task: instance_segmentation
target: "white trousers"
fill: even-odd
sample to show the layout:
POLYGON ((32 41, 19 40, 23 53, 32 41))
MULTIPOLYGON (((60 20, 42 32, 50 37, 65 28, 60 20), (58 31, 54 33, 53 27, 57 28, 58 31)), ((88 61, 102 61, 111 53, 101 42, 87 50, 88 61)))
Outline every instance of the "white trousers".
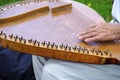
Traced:
POLYGON ((36 56, 33 56, 33 66, 35 74, 36 80, 120 80, 120 66, 118 65, 111 64, 103 65, 87 64, 83 63, 79 63, 71 62, 60 60, 51 59, 47 60, 45 58, 36 56))

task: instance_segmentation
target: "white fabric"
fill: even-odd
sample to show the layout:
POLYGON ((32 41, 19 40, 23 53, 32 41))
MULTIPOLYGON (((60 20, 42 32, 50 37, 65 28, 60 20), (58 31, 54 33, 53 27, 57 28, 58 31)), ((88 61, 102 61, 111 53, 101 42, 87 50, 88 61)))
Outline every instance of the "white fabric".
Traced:
MULTIPOLYGON (((59 60, 56 60, 52 59, 46 60, 45 58, 36 56, 33 56, 33 66, 35 74, 36 80, 120 80, 120 66, 112 64, 113 65, 100 65, 90 64, 76 63, 59 60)), ((115 0, 113 7, 112 13, 113 15, 114 20, 112 21, 119 21, 120 23, 120 0, 115 0)))
POLYGON ((80 63, 70 62, 58 60, 52 60, 52 59, 48 61, 45 65, 43 69, 42 80, 120 80, 120 66, 115 65, 111 64, 107 65, 100 65, 80 63))
POLYGON ((40 59, 38 58, 44 58, 42 57, 33 56, 33 64, 36 80, 120 80, 120 66, 118 65, 111 64, 103 65, 88 64, 82 63, 69 62, 61 60, 59 60, 49 59, 44 65, 40 63, 42 62, 38 60, 40 59))
POLYGON ((112 15, 114 19, 118 21, 120 24, 120 0, 114 0, 112 11, 112 15))

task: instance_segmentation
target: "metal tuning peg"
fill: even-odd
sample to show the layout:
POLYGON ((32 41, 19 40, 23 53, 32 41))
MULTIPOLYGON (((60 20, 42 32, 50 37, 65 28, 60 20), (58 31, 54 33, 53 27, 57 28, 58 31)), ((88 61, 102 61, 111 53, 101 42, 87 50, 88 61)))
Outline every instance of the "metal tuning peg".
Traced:
POLYGON ((0 12, 4 11, 4 9, 0 8, 0 12))
POLYGON ((90 52, 93 54, 95 52, 95 48, 91 49, 90 48, 90 52))
POLYGON ((99 53, 102 57, 104 55, 103 52, 104 51, 99 50, 99 53))
POLYGON ((9 9, 9 6, 7 6, 7 9, 9 9))
POLYGON ((61 44, 60 46, 59 44, 60 49, 63 49, 64 45, 65 44, 61 44))
POLYGON ((23 5, 22 1, 20 4, 21 5, 23 5))
POLYGON ((46 47, 49 48, 50 44, 50 40, 47 44, 46 42, 46 47))
POLYGON ((86 48, 86 53, 89 54, 91 52, 87 49, 86 48))
POLYGON ((68 44, 67 43, 64 47, 64 48, 68 48, 68 44))
POLYGON ((98 55, 103 56, 103 52, 101 50, 97 49, 98 50, 95 50, 96 55, 98 55))
POLYGON ((13 8, 12 4, 10 7, 11 8, 13 8))
POLYGON ((28 4, 30 4, 29 0, 27 3, 28 4))
POLYGON ((48 45, 50 45, 50 41, 49 40, 48 45))
POLYGON ((26 43, 26 39, 23 39, 24 45, 26 43))
POLYGON ((112 57, 112 52, 109 52, 109 56, 112 57))
POLYGON ((54 42, 51 44, 51 48, 54 48, 55 44, 54 42))
POLYGON ((24 2, 24 5, 28 4, 26 3, 28 2, 24 2))
POLYGON ((13 7, 16 7, 16 4, 14 4, 13 7))
POLYGON ((31 39, 27 41, 30 43, 32 43, 33 40, 31 39))
POLYGON ((68 49, 70 53, 72 48, 70 47, 68 47, 68 48, 68 49))
POLYGON ((85 53, 89 54, 89 50, 85 47, 80 47, 80 49, 81 53, 85 54, 85 53))
POLYGON ((9 38, 12 39, 13 38, 13 34, 9 35, 9 38))
POLYGON ((19 42, 22 42, 23 38, 24 37, 19 37, 19 42))
POLYGON ((77 48, 77 51, 80 52, 81 51, 81 47, 77 48))
POLYGON ((71 48, 75 51, 77 50, 77 46, 75 45, 76 46, 71 48))
POLYGON ((14 40, 17 41, 18 37, 19 36, 14 36, 14 40))
POLYGON ((36 45, 37 41, 36 39, 34 42, 33 40, 33 45, 36 45))
POLYGON ((43 41, 41 44, 43 45, 41 46, 45 46, 46 42, 47 41, 43 41))
POLYGON ((80 46, 79 47, 78 49, 77 47, 77 51, 80 52, 84 49, 80 46))
POLYGON ((99 55, 99 49, 98 49, 96 50, 95 51, 96 55, 99 55))
POLYGON ((40 42, 38 41, 37 40, 37 45, 40 46, 40 42))
POLYGON ((82 52, 83 53, 87 52, 86 51, 86 47, 83 47, 82 52))
POLYGON ((55 49, 58 49, 58 45, 55 45, 55 49))
POLYGON ((109 54, 109 50, 105 50, 107 51, 104 51, 104 54, 107 56, 109 54))
POLYGON ((3 31, 0 31, 0 35, 3 35, 3 31))
POLYGON ((7 38, 7 34, 5 33, 3 33, 3 37, 6 39, 7 38))
POLYGON ((36 3, 36 0, 34 0, 34 3, 36 3))
POLYGON ((65 51, 68 49, 68 44, 64 45, 66 46, 63 46, 65 51))

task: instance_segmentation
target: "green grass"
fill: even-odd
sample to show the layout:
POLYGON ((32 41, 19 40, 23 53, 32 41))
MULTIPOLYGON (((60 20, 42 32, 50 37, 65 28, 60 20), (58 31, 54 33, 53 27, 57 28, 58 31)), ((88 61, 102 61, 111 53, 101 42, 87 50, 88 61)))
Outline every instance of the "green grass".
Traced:
MULTIPOLYGON (((114 0, 74 0, 80 2, 92 8, 98 12, 108 23, 112 18, 111 13, 112 5, 112 1, 114 0)), ((16 2, 21 0, 0 0, 0 6, 1 6, 11 3, 16 2)))
POLYGON ((108 23, 112 18, 111 14, 112 6, 112 1, 114 0, 74 0, 80 2, 92 8, 98 12, 108 23))
POLYGON ((21 0, 0 0, 0 6, 2 6, 8 4, 19 1, 21 0))

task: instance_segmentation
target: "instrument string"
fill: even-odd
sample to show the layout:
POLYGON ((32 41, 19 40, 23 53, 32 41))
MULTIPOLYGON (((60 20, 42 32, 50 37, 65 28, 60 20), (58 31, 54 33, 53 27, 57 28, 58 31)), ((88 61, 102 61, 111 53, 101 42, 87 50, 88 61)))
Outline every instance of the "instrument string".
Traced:
MULTIPOLYGON (((78 21, 78 23, 81 18, 77 16, 81 15, 80 14, 77 10, 75 12, 77 13, 71 14, 73 13, 68 14, 64 14, 65 11, 64 12, 64 9, 59 10, 59 8, 57 11, 62 13, 58 13, 59 14, 63 15, 61 16, 56 18, 52 18, 49 14, 49 16, 40 17, 40 19, 45 26, 47 24, 49 26, 54 26, 58 25, 56 26, 60 25, 62 28, 63 26, 68 27, 72 27, 70 26, 75 27, 78 25, 76 24, 75 26, 76 21, 78 21), (70 20, 71 20, 70 22, 69 20, 69 25, 61 25, 62 23, 59 22, 62 21, 66 21, 67 19, 70 20), (52 24, 50 23, 54 23, 54 21, 58 24, 52 24), (54 20, 57 19, 57 21, 54 20), (46 22, 46 20, 47 20, 47 21, 46 22), (72 21, 72 20, 73 20, 74 21, 72 21), (74 25, 73 26, 73 24, 74 24, 74 25)), ((38 17, 36 16, 39 15, 41 16, 41 14, 40 14, 36 12, 36 13, 30 14, 28 15, 28 19, 31 20, 32 19, 31 15, 32 16, 37 13, 37 15, 34 16, 38 17), (30 16, 30 17, 29 18, 29 16, 30 16)), ((27 25, 31 25, 28 23, 30 22, 26 20, 24 21, 24 19, 21 20, 26 23, 27 25)), ((16 19, 16 24, 20 23, 20 21, 16 19)), ((65 10, 69 9, 71 8, 67 8, 66 6, 65 10)), ((66 40, 68 39, 64 40, 64 42, 68 42, 66 40)), ((84 25, 80 25, 78 26, 82 26, 84 25)), ((70 29, 75 30, 73 28, 70 29)), ((76 31, 75 29, 76 33, 79 33, 76 31)), ((68 47, 67 44, 66 46, 68 47)), ((51 5, 53 5, 52 3, 51 5)), ((57 14, 57 12, 55 13, 57 14)), ((36 4, 36 6, 37 6, 37 5, 36 4)), ((74 8, 73 7, 73 9, 74 9, 74 8)), ((87 22, 87 24, 88 24, 88 23, 87 22)), ((62 35, 61 36, 62 38, 62 35)), ((35 42, 36 42, 36 41, 35 40, 35 42)))
MULTIPOLYGON (((73 18, 80 20, 79 17, 73 17, 74 15, 73 14, 72 15, 70 14, 71 17, 70 18, 68 14, 67 15, 62 16, 63 18, 60 17, 60 19, 65 20, 66 18, 69 18, 69 20, 73 18)), ((61 12, 63 12, 63 13, 60 14, 64 14, 64 10, 61 9, 61 12)), ((74 25, 72 25, 70 23, 72 23, 73 24, 74 22, 71 22, 69 23, 71 26, 74 26, 74 25)), ((16 20, 17 22, 16 23, 19 23, 19 21, 18 20, 16 20)), ((31 19, 31 17, 28 17, 29 20, 31 19)), ((27 23, 27 21, 24 21, 25 23, 27 23)), ((45 20, 42 21, 46 22, 45 20)), ((47 21, 51 23, 50 21, 47 21)), ((58 20, 58 21, 60 21, 58 20)), ((32 15, 32 14, 31 14, 32 15)), ((76 15, 76 14, 75 14, 76 15)), ((51 18, 52 19, 52 18, 51 18)), ((49 19, 48 20, 49 20, 49 19)), ((51 20, 52 21, 52 20, 51 20)), ((60 24, 61 25, 61 24, 60 24)), ((66 25, 65 26, 66 26, 66 25)))

